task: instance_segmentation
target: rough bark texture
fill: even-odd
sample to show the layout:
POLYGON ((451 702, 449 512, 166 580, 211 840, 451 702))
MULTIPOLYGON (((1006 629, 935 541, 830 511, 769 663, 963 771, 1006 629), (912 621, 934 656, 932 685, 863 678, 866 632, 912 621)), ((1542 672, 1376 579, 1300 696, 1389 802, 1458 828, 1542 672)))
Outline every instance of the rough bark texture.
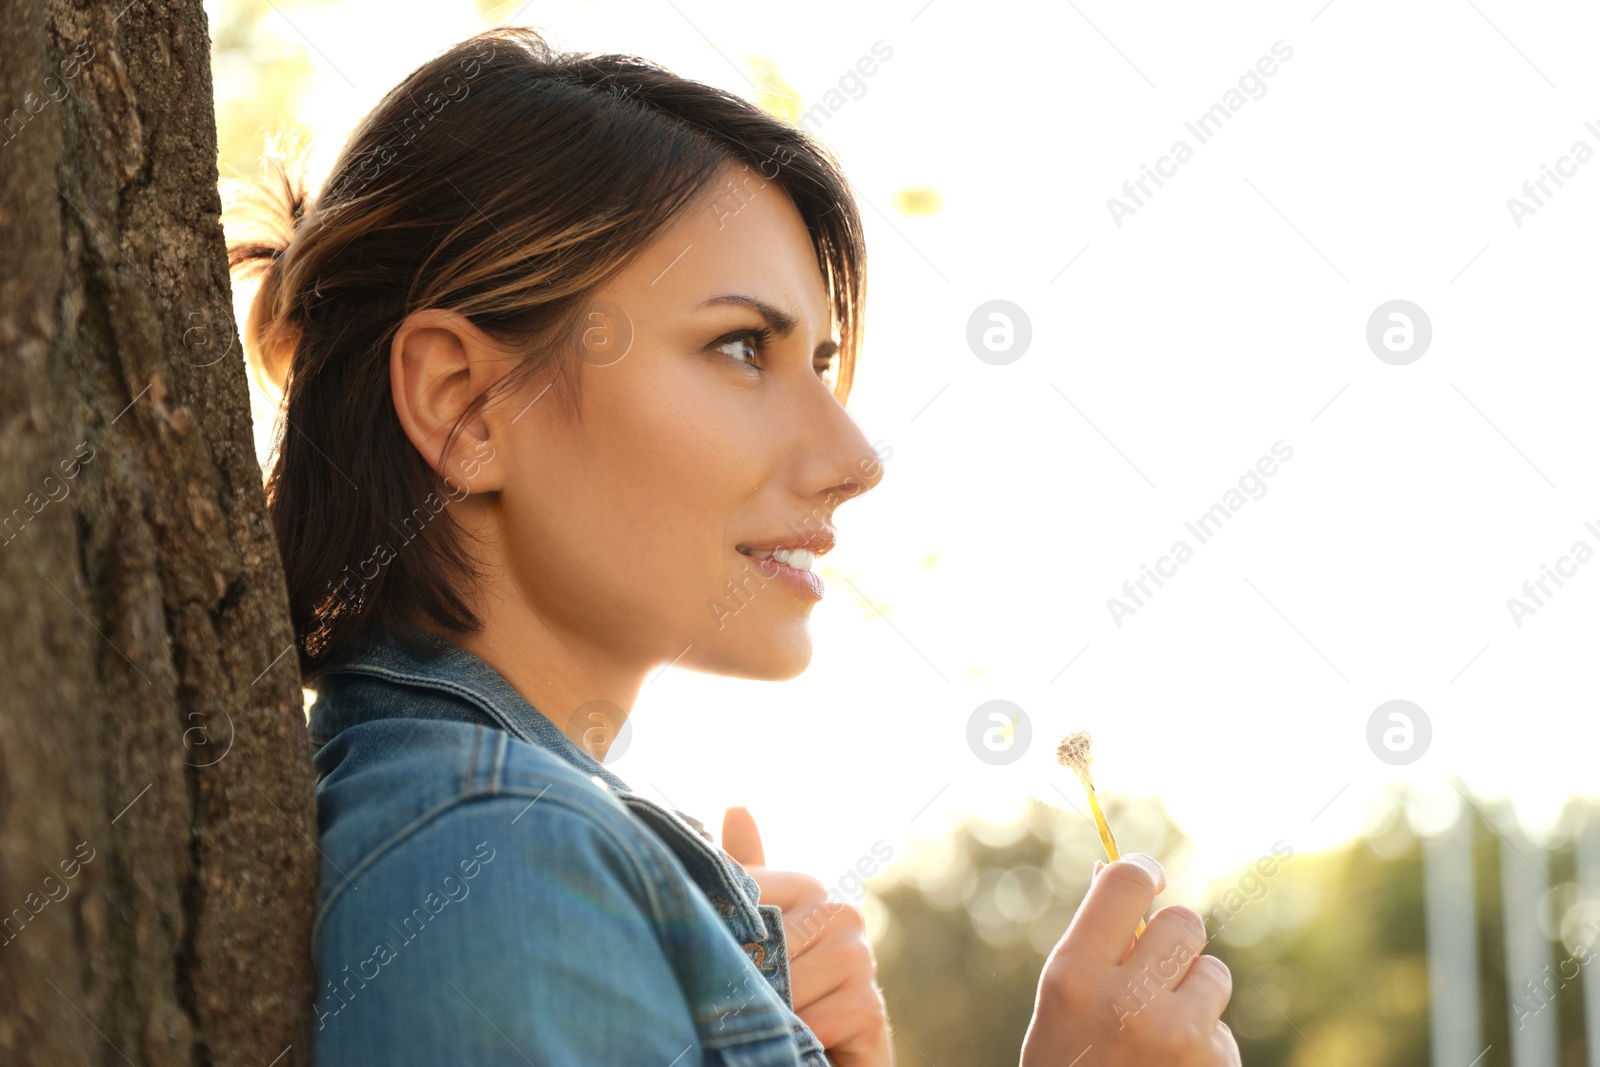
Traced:
POLYGON ((246 380, 234 329, 216 183, 216 140, 206 20, 199 0, 80 5, 0 0, 0 630, 0 1062, 10 1065, 118 1064, 263 1066, 308 1063, 313 982, 309 936, 317 861, 311 772, 284 584, 253 450, 246 380))

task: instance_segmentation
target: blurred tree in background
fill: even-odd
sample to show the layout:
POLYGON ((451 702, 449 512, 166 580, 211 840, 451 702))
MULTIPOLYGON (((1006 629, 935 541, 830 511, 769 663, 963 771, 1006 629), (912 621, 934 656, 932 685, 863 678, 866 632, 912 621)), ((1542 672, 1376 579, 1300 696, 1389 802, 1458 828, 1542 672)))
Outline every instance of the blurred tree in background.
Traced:
MULTIPOLYGON (((879 977, 896 1035, 896 1062, 904 1066, 925 1063, 1015 1067, 1031 1014, 1042 961, 1065 930, 1090 881, 1095 860, 1104 858, 1094 828, 1074 811, 1030 802, 1023 818, 1006 826, 970 821, 949 838, 919 843, 911 854, 872 884, 871 916, 880 933, 875 944, 879 977)), ((1120 837, 1166 864, 1181 855, 1187 842, 1158 803, 1123 804, 1114 799, 1106 805, 1107 816, 1120 837)))
MULTIPOLYGON (((1398 787, 1386 797, 1365 837, 1333 851, 1290 855, 1262 878, 1259 866, 1219 885, 1211 900, 1156 899, 1155 907, 1181 901, 1203 914, 1211 939, 1206 950, 1229 965, 1236 985, 1225 1016, 1250 1067, 1345 1067, 1416 1067, 1430 1063, 1429 999, 1422 849, 1406 818, 1407 792, 1398 787)), ((866 908, 875 928, 879 976, 895 1031, 897 1063, 1015 1067, 1045 957, 1064 931, 1087 888, 1100 843, 1081 815, 1031 802, 1024 818, 1007 827, 967 821, 948 838, 917 844, 903 861, 870 884, 866 908)), ((1539 976, 1505 974, 1499 864, 1522 861, 1499 838, 1492 806, 1478 801, 1463 810, 1473 829, 1483 1055, 1476 1067, 1510 1064, 1509 990, 1539 976)), ((1578 940, 1594 942, 1577 929, 1579 917, 1591 914, 1575 886, 1572 838, 1589 819, 1600 818, 1600 807, 1575 800, 1549 852, 1550 890, 1541 921, 1551 935, 1551 969, 1570 976, 1585 956, 1572 954, 1578 940)), ((1120 837, 1177 871, 1188 842, 1155 800, 1108 804, 1106 814, 1120 837)), ((1579 980, 1555 989, 1563 1067, 1585 1067, 1585 1037, 1579 980)))
POLYGON ((1327 853, 1295 856, 1266 884, 1266 892, 1223 926, 1209 951, 1227 963, 1235 976, 1235 990, 1225 1019, 1234 1030, 1246 1060, 1252 1064, 1361 1063, 1381 1067, 1428 1063, 1428 996, 1421 854, 1414 841, 1394 839, 1395 832, 1408 833, 1398 820, 1375 849, 1371 839, 1327 853))
POLYGON ((212 47, 211 55, 216 91, 215 108, 218 131, 218 170, 223 177, 254 180, 260 173, 264 139, 297 128, 307 109, 304 97, 311 79, 314 61, 309 47, 287 20, 302 3, 283 0, 282 10, 270 0, 209 0, 206 5, 212 47))

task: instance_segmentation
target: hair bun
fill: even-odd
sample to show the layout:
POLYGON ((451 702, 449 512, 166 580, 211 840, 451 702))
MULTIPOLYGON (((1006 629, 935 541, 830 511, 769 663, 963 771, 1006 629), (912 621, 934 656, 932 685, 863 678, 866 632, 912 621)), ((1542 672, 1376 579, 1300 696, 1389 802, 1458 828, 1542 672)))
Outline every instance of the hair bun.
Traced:
POLYGON ((284 299, 284 260, 294 246, 295 236, 307 212, 309 194, 305 179, 305 150, 300 147, 297 136, 268 135, 262 159, 263 177, 259 182, 225 180, 219 183, 223 197, 223 218, 230 272, 236 284, 256 280, 259 286, 250 303, 242 334, 247 369, 259 387, 276 400, 282 399, 301 331, 291 302, 284 299))

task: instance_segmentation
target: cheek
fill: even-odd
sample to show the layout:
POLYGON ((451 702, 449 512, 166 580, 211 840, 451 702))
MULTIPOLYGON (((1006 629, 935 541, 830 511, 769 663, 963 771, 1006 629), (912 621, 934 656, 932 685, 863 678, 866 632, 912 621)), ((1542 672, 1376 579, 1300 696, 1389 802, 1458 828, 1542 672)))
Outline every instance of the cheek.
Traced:
POLYGON ((737 571, 730 521, 754 492, 733 459, 738 441, 728 439, 729 415, 708 410, 717 382, 673 379, 666 372, 646 373, 642 363, 634 374, 621 373, 625 364, 586 371, 582 420, 545 420, 516 437, 509 474, 520 490, 506 507, 513 566, 524 560, 555 581, 552 571, 566 572, 565 596, 604 596, 606 602, 644 609, 657 619, 703 609, 705 600, 737 571))
POLYGON ((732 460, 734 442, 727 440, 727 418, 706 409, 704 396, 665 386, 661 392, 647 383, 639 390, 629 390, 623 403, 608 413, 603 425, 614 428, 590 438, 592 445, 604 458, 601 493, 611 495, 618 527, 613 533, 618 540, 634 545, 646 544, 663 567, 690 577, 703 560, 715 559, 733 550, 727 526, 745 495, 740 489, 749 485, 732 460))

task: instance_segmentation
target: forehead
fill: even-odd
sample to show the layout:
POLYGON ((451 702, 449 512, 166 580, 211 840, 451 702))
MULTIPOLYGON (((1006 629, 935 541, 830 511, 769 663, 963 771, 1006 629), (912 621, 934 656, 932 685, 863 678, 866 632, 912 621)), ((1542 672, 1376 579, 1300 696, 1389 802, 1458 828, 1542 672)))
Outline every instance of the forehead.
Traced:
POLYGON ((686 315, 709 297, 734 293, 749 295, 796 315, 803 333, 818 339, 828 337, 831 327, 826 287, 813 242, 798 209, 779 183, 764 178, 757 168, 738 165, 725 168, 716 183, 682 211, 609 287, 611 298, 644 315, 663 318, 686 315))

